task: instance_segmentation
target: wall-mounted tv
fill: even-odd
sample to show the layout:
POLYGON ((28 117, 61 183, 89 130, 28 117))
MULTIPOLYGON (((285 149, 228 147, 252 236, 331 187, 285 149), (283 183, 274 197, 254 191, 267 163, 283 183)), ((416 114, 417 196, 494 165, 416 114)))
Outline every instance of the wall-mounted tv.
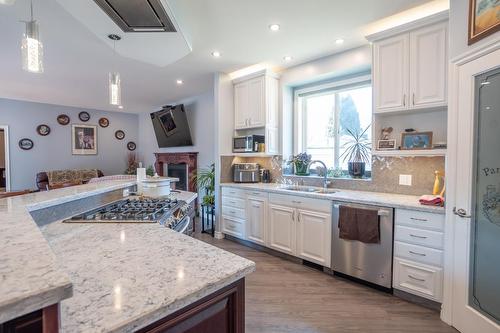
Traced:
POLYGON ((183 104, 172 106, 164 106, 161 111, 154 112, 150 114, 157 141, 160 148, 186 146, 191 146, 193 145, 191 137, 190 130, 185 110, 183 104))

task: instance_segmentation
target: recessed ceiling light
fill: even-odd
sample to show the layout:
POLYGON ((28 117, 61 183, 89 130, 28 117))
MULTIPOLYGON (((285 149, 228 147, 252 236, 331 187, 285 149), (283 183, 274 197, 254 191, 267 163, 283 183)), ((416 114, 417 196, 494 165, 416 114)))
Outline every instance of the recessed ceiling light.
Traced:
POLYGON ((290 56, 284 56, 283 59, 284 61, 288 62, 292 60, 293 58, 290 56))
POLYGON ((119 109, 123 109, 123 106, 121 105, 118 106, 119 109))
POLYGON ((220 52, 218 51, 214 51, 211 53, 213 57, 217 58, 221 56, 220 52))
POLYGON ((336 39, 335 42, 337 45, 340 45, 344 43, 344 39, 338 38, 340 39, 336 39))
POLYGON ((177 81, 176 79, 176 83, 179 85, 182 85, 183 84, 183 80, 179 79, 177 81))
POLYGON ((271 24, 270 26, 269 24, 269 29, 272 31, 279 31, 280 29, 280 25, 278 24, 271 24))

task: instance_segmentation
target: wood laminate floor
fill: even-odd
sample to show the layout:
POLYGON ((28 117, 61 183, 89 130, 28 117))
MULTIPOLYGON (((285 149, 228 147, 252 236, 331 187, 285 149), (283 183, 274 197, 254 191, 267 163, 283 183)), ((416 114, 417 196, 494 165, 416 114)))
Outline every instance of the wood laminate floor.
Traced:
POLYGON ((256 262, 257 270, 246 278, 246 333, 289 332, 312 333, 331 333, 358 332, 381 333, 457 333, 457 331, 441 321, 438 313, 393 296, 353 282, 323 273, 311 268, 258 251, 229 240, 218 240, 204 234, 195 236, 206 242, 256 262))

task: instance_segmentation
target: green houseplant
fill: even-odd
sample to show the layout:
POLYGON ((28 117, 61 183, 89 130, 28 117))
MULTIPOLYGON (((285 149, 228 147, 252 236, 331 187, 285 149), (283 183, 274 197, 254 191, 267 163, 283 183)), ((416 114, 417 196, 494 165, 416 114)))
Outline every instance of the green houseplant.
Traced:
POLYGON ((192 181, 197 184, 197 188, 205 190, 205 195, 203 196, 202 203, 205 205, 214 205, 215 199, 214 191, 215 189, 215 164, 211 164, 209 168, 200 170, 192 176, 192 181))
POLYGON ((343 161, 348 160, 348 170, 351 177, 357 178, 361 178, 364 176, 365 172, 366 163, 370 163, 370 159, 371 143, 366 134, 367 130, 369 129, 370 125, 362 131, 354 131, 350 129, 346 129, 349 139, 342 147, 346 150, 340 155, 344 157, 343 161))
POLYGON ((304 176, 305 176, 309 175, 309 171, 308 167, 310 162, 311 162, 311 155, 309 155, 305 152, 304 152, 293 156, 289 162, 290 163, 294 165, 294 171, 295 175, 304 176))

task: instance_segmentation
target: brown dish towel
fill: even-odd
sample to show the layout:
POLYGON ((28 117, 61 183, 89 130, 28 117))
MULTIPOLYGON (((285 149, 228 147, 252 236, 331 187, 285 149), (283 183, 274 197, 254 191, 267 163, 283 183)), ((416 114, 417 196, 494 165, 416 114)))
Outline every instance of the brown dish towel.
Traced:
POLYGON ((380 241, 379 219, 378 214, 378 210, 356 208, 340 205, 339 210, 339 221, 338 225, 339 229, 339 236, 341 239, 352 240, 356 240, 365 243, 379 243, 380 241))

